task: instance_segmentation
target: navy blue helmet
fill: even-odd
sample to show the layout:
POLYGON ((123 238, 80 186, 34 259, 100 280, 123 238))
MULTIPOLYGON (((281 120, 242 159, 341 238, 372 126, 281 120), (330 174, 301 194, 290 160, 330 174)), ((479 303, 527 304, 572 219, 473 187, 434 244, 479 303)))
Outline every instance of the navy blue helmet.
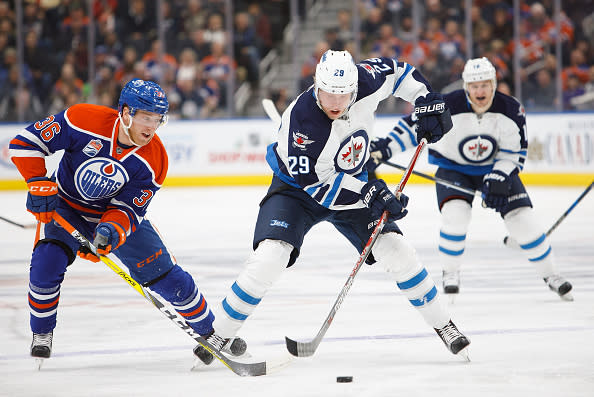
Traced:
POLYGON ((118 104, 118 109, 120 113, 126 104, 130 109, 130 113, 133 117, 137 109, 159 114, 165 116, 169 108, 169 104, 166 95, 160 86, 154 82, 135 78, 126 83, 121 92, 118 104))

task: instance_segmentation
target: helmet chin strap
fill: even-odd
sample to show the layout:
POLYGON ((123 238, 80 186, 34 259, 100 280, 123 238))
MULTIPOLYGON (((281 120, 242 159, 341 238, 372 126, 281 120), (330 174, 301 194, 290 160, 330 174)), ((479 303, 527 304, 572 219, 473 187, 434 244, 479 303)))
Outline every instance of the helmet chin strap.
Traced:
POLYGON ((480 114, 484 113, 490 108, 492 104, 494 99, 495 94, 494 90, 493 92, 490 99, 486 105, 484 106, 480 106, 476 104, 471 100, 469 95, 467 91, 465 90, 466 97, 471 106, 476 113, 480 114))
POLYGON ((126 126, 123 120, 121 112, 118 112, 118 117, 120 121, 120 125, 121 125, 126 135, 127 136, 134 146, 140 147, 142 145, 137 144, 133 139, 129 133, 129 128, 131 127, 133 120, 133 116, 130 116, 130 121, 129 125, 126 126))

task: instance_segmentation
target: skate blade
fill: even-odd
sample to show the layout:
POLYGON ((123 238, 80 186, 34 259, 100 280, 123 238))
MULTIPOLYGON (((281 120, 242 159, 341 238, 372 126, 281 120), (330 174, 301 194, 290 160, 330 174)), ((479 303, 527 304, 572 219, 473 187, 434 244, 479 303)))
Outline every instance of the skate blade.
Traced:
POLYGON ((559 297, 561 298, 561 299, 565 301, 574 301, 573 295, 569 292, 559 297))
POLYGON ((207 364, 203 363, 199 358, 195 358, 194 362, 191 368, 190 367, 190 371, 198 371, 207 366, 207 364))
POLYGON ((44 358, 35 358, 35 368, 39 371, 40 371, 44 361, 44 358))
POLYGON ((465 347, 465 348, 458 352, 457 355, 461 356, 463 358, 468 362, 471 362, 469 354, 468 347, 465 347))
POLYGON ((458 294, 443 294, 446 295, 448 298, 448 303, 451 305, 455 304, 456 299, 458 294))

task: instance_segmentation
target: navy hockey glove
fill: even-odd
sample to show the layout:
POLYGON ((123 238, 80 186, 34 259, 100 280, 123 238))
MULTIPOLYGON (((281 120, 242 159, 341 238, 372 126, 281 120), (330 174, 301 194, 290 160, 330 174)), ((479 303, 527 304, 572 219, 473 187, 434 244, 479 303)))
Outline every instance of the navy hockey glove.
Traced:
POLYGON ((393 193, 389 189, 384 181, 379 179, 366 183, 361 190, 362 200, 366 207, 371 209, 373 220, 379 219, 384 211, 388 211, 388 221, 391 222, 403 218, 409 212, 404 208, 407 206, 409 198, 402 193, 398 200, 393 193))
POLYGON ((453 126, 449 109, 446 106, 443 97, 439 92, 428 93, 425 97, 418 97, 415 102, 414 112, 418 120, 416 128, 417 138, 417 143, 419 143, 424 136, 429 143, 434 143, 440 140, 453 126))
POLYGON ((122 227, 116 223, 112 222, 103 222, 98 224, 95 230, 95 237, 92 244, 96 247, 99 254, 106 255, 113 250, 119 247, 125 241, 126 237, 125 233, 122 227))
POLYGON ((483 202, 488 208, 493 208, 499 213, 508 202, 508 196, 510 195, 511 187, 511 178, 502 171, 494 170, 484 176, 483 180, 482 193, 483 202))
POLYGON ((366 165, 368 172, 372 172, 383 162, 389 160, 392 156, 392 151, 389 146, 391 140, 388 138, 377 138, 372 140, 370 144, 370 159, 366 165))
POLYGON ((48 224, 52 219, 54 210, 56 206, 58 189, 57 184, 49 178, 45 177, 33 177, 26 182, 29 190, 26 203, 27 210, 33 214, 37 220, 48 224))

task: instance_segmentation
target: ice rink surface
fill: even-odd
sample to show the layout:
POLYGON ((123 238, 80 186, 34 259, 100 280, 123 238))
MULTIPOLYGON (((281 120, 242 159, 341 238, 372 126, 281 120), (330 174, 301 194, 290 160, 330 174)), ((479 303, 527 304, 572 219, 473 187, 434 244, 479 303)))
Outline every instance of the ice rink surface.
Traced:
MULTIPOLYGON (((104 265, 78 260, 68 269, 62 289, 52 356, 38 372, 28 354, 31 337, 27 299, 28 269, 34 232, 0 223, 0 396, 201 396, 279 396, 286 397, 321 396, 539 396, 594 396, 594 194, 588 195, 550 236, 559 270, 573 283, 575 302, 564 302, 548 289, 522 254, 501 244, 506 231, 498 215, 475 202, 465 253, 460 297, 450 307, 454 322, 471 338, 470 364, 449 353, 435 334, 389 280, 379 264, 362 268, 314 357, 295 359, 276 372, 259 378, 241 378, 217 362, 198 372, 190 372, 194 342, 104 265), (336 376, 354 376, 353 383, 336 383, 336 376)), ((251 239, 259 202, 266 190, 265 186, 238 188, 164 188, 155 198, 149 211, 179 262, 196 280, 212 306, 222 299, 251 251, 251 239)), ((315 227, 306 238, 299 260, 269 292, 239 334, 247 340, 252 359, 281 363, 290 358, 284 346, 284 335, 305 341, 315 337, 359 255, 329 224, 315 227)), ((404 191, 410 196, 409 215, 399 224, 441 289, 441 270, 437 256, 438 218, 433 185, 408 185, 404 191)), ((548 229, 585 188, 527 187, 544 230, 548 229)), ((26 192, 1 192, 2 216, 30 224, 33 217, 24 211, 26 192)))

